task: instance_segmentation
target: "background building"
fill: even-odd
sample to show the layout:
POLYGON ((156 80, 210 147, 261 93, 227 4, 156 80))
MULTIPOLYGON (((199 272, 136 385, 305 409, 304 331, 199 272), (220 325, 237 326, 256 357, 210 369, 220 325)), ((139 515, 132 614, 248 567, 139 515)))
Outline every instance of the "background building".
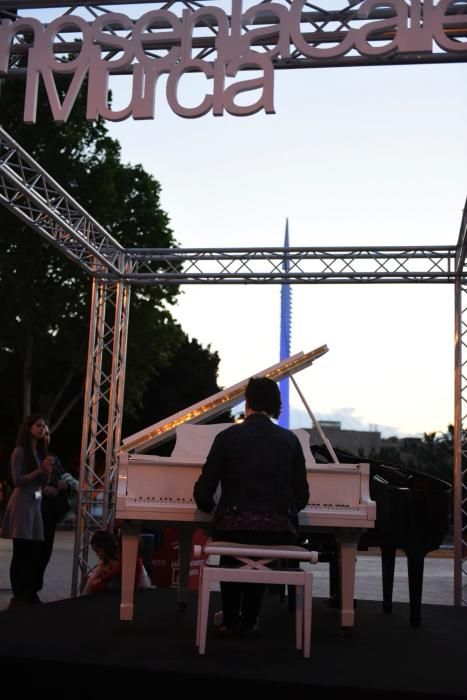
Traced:
MULTIPOLYGON (((371 453, 379 452, 381 445, 381 433, 377 431, 362 431, 342 429, 340 421, 319 421, 321 427, 333 448, 349 452, 358 456, 369 457, 371 453)), ((322 440, 316 428, 306 429, 310 434, 310 440, 311 444, 321 444, 322 440)))

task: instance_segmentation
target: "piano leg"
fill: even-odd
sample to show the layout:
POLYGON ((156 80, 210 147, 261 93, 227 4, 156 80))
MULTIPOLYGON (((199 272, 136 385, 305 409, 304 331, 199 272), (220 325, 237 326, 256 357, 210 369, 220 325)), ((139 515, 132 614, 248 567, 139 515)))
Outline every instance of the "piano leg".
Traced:
POLYGON ((395 565, 396 547, 381 545, 381 552, 382 573, 383 587, 383 611, 389 614, 392 610, 393 589, 395 565))
POLYGON ((410 616, 410 623, 412 627, 418 627, 421 623, 421 611, 424 565, 425 552, 418 550, 405 550, 407 558, 407 562, 409 586, 410 616))
POLYGON ((187 604, 187 593, 189 589, 189 575, 191 563, 192 541, 192 529, 186 528, 180 528, 179 533, 179 579, 177 595, 179 607, 183 609, 187 604))
POLYGON ((342 627, 347 628, 353 628, 355 615, 354 610, 355 568, 357 555, 358 533, 353 534, 351 533, 336 533, 336 539, 338 547, 340 582, 341 622, 342 627))
POLYGON ((129 621, 133 620, 134 610, 134 590, 136 566, 139 541, 140 527, 134 523, 130 525, 126 524, 122 525, 122 579, 121 592, 120 615, 120 620, 125 621, 129 621))
POLYGON ((331 556, 329 563, 329 604, 334 608, 340 607, 340 578, 339 569, 340 567, 339 556, 331 556))

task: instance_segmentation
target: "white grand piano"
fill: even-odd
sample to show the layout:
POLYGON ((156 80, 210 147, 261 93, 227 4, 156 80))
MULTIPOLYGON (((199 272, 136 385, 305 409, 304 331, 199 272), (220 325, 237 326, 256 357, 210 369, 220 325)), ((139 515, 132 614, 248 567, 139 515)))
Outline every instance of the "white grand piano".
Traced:
MULTIPOLYGON (((123 440, 119 456, 119 472, 116 511, 116 518, 122 521, 122 587, 120 613, 120 620, 133 620, 134 604, 134 578, 139 537, 142 520, 153 520, 179 528, 180 577, 179 586, 179 601, 187 589, 192 546, 191 539, 193 530, 204 526, 209 530, 210 516, 198 510, 193 500, 193 488, 216 434, 232 424, 197 425, 202 421, 220 414, 242 401, 247 384, 247 379, 123 440), (169 457, 141 454, 142 452, 176 436, 174 449, 169 457)), ((293 374, 309 365, 328 350, 325 345, 307 353, 299 353, 252 376, 266 376, 278 381, 287 376, 291 378, 315 426, 334 460, 333 464, 316 464, 310 449, 309 434, 303 429, 295 430, 304 452, 310 489, 310 502, 299 516, 301 528, 304 532, 319 532, 332 533, 336 539, 340 572, 340 591, 341 623, 343 627, 352 627, 354 623, 354 593, 355 567, 358 541, 363 531, 374 527, 376 516, 376 504, 369 497, 369 464, 339 464, 332 448, 295 382, 293 374)))

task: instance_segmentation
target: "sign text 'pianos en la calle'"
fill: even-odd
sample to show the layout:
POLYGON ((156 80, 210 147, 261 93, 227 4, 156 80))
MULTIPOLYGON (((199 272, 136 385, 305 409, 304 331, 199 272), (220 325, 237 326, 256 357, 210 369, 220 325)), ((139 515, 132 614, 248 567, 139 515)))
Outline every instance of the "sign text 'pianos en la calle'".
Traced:
POLYGON ((166 8, 150 10, 135 20, 120 12, 107 12, 89 22, 77 14, 63 15, 46 24, 33 17, 19 17, 14 20, 5 19, 0 26, 0 75, 7 73, 15 39, 24 33, 33 38, 28 50, 25 92, 24 121, 35 123, 39 79, 43 80, 54 119, 60 123, 67 120, 83 81, 87 78, 87 118, 119 121, 131 117, 135 119, 152 119, 155 115, 159 93, 165 88, 167 103, 177 115, 188 118, 200 117, 210 112, 216 117, 228 113, 239 117, 262 111, 274 113, 274 67, 278 61, 291 60, 297 55, 332 65, 332 61, 344 56, 381 57, 397 54, 429 54, 442 52, 467 55, 465 3, 458 0, 411 0, 366 1, 350 5, 348 22, 336 22, 328 32, 325 24, 312 21, 305 0, 280 1, 256 4, 245 9, 241 0, 232 0, 228 9, 213 6, 201 7, 195 11, 184 8, 177 14, 166 8), (113 111, 108 104, 109 78, 123 74, 131 76, 127 105, 113 111), (186 106, 179 85, 182 76, 195 72, 201 77, 194 105, 186 106), (76 52, 68 61, 57 55, 59 43, 57 38, 62 32, 73 33, 76 52), (64 73, 72 77, 65 97, 61 102, 56 87, 55 79, 64 73), (193 54, 209 27, 215 28, 211 47, 202 54, 193 54), (244 70, 254 70, 254 77, 239 77, 244 70))

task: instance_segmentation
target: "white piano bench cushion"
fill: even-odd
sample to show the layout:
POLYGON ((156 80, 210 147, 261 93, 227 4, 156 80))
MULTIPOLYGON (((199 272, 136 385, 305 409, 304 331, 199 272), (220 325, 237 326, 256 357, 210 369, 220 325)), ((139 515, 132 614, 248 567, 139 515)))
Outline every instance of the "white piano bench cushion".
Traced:
POLYGON ((195 557, 214 555, 223 555, 237 557, 245 557, 268 558, 272 560, 281 560, 286 559, 308 562, 313 564, 318 562, 318 552, 294 545, 261 545, 209 540, 203 547, 199 545, 195 546, 195 557))

